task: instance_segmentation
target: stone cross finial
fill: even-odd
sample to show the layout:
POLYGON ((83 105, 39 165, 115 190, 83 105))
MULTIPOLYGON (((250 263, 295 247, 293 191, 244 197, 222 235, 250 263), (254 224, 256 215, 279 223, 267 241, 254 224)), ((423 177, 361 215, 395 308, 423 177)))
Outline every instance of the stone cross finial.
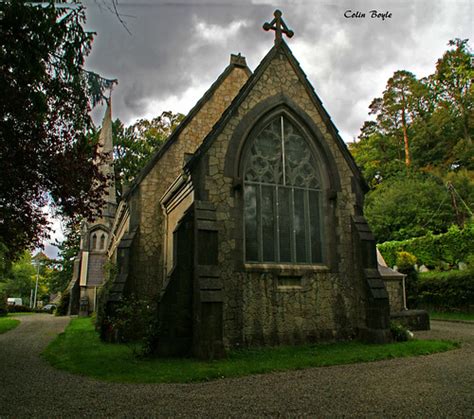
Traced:
POLYGON ((294 34, 294 32, 288 28, 282 18, 282 12, 279 10, 275 10, 274 15, 274 19, 270 23, 266 22, 264 23, 263 28, 265 31, 274 30, 275 32, 275 44, 281 42, 282 38, 282 33, 285 33, 290 39, 294 34))

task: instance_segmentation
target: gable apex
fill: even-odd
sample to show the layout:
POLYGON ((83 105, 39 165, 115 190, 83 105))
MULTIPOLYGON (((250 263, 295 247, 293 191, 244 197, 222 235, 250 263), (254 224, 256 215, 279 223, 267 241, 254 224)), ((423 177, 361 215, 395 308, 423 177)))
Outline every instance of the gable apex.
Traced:
POLYGON ((287 59, 298 79, 304 87, 308 95, 319 114, 327 130, 333 139, 360 185, 364 191, 369 190, 358 167, 334 124, 304 72, 285 41, 282 39, 272 47, 266 55, 241 89, 239 93, 234 99, 210 132, 206 137, 194 155, 186 165, 188 169, 192 168, 197 162, 202 154, 209 148, 213 141, 221 132, 225 127, 227 123, 257 84, 273 61, 279 56, 287 59))

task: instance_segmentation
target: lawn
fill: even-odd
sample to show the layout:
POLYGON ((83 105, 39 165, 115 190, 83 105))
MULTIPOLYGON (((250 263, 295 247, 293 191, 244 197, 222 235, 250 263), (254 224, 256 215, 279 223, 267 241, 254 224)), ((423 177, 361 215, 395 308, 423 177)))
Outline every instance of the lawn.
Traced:
POLYGON ((472 313, 468 313, 446 312, 437 312, 433 311, 429 313, 432 320, 453 320, 470 321, 474 321, 474 314, 472 313))
POLYGON ((402 357, 430 354, 449 350, 459 347, 458 343, 447 341, 414 341, 384 345, 368 345, 357 342, 257 349, 234 351, 226 359, 214 361, 201 361, 189 358, 182 359, 172 358, 137 359, 126 345, 111 344, 101 342, 93 327, 91 319, 85 318, 72 319, 65 332, 61 334, 48 346, 43 355, 53 366, 67 371, 92 377, 105 381, 139 383, 161 383, 206 381, 220 378, 241 376, 271 372, 372 361, 402 357))
POLYGON ((11 318, 7 316, 8 317, 0 317, 0 334, 4 333, 16 327, 20 324, 20 321, 16 319, 11 318))

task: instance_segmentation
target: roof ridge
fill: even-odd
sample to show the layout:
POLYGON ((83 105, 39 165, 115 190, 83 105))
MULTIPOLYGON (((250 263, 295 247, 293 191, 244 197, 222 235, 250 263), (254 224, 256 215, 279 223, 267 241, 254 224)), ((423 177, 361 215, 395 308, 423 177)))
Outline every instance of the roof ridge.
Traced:
POLYGON ((251 77, 252 73, 250 69, 247 65, 243 66, 241 60, 232 59, 232 53, 231 55, 231 60, 228 65, 186 115, 181 122, 168 137, 164 143, 155 151, 146 164, 134 179, 129 188, 123 196, 122 200, 127 199, 133 191, 141 182, 146 176, 169 147, 178 139, 180 134, 187 126, 212 96, 231 72, 235 68, 244 68, 249 76, 251 77))

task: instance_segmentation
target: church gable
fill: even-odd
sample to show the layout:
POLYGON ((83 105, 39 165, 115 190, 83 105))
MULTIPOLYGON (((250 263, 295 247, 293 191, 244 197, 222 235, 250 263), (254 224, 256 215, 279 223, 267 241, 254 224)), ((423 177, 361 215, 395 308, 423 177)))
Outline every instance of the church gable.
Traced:
MULTIPOLYGON (((217 268, 213 270, 213 296, 222 295, 222 333, 224 346, 304 342, 313 339, 351 336, 366 327, 366 280, 360 270, 365 266, 353 250, 355 231, 352 226, 354 217, 361 215, 365 185, 358 169, 323 106, 287 45, 280 39, 263 60, 187 165, 194 186, 195 200, 206 205, 206 212, 214 211, 214 230, 206 233, 215 236, 217 268)), ((196 282, 208 285, 209 278, 197 274, 196 282)), ((196 210, 196 221, 200 216, 200 210, 196 210)), ((197 272, 206 270, 197 265, 197 272)), ((204 287, 200 293, 208 292, 204 287)))
POLYGON ((232 55, 230 64, 197 104, 189 113, 164 144, 155 154, 137 178, 126 197, 134 209, 131 213, 130 226, 132 230, 138 228, 138 233, 134 247, 139 249, 136 253, 136 263, 131 268, 131 276, 136 292, 140 295, 156 295, 160 290, 167 271, 164 267, 165 218, 160 200, 182 171, 186 158, 196 150, 222 114, 245 83, 251 73, 246 64, 245 58, 238 55, 232 55))
POLYGON ((136 295, 159 299, 160 342, 156 352, 164 354, 190 354, 205 357, 222 356, 228 348, 257 345, 305 343, 320 340, 353 338, 361 335, 378 342, 388 339, 388 298, 376 268, 375 243, 362 214, 364 183, 346 147, 301 68, 282 38, 282 33, 293 34, 281 20, 281 12, 276 11, 274 20, 263 28, 276 30, 276 43, 251 76, 241 57, 233 56, 231 65, 152 159, 137 180, 128 196, 132 237, 128 237, 127 257, 118 277, 136 295))

